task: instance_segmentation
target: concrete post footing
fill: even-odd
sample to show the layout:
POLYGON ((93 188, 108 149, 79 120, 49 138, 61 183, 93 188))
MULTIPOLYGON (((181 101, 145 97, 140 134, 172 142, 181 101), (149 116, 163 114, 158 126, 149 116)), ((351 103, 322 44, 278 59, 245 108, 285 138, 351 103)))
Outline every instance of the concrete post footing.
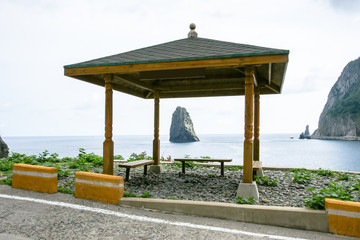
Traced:
POLYGON ((162 165, 151 165, 149 171, 150 172, 157 173, 157 174, 165 172, 164 171, 164 169, 162 165))
POLYGON ((251 183, 245 183, 241 182, 237 190, 237 196, 239 196, 243 197, 247 199, 251 197, 255 197, 254 198, 253 200, 258 202, 259 200, 259 194, 256 182, 254 181, 251 183))

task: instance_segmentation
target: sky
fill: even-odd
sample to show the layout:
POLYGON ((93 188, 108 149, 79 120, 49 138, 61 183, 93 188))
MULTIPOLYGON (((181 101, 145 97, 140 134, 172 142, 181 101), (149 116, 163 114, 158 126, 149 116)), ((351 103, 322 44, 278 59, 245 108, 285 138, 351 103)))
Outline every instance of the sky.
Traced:
MULTIPOLYGON (((105 88, 64 76, 63 66, 188 37, 189 23, 195 23, 198 37, 289 50, 289 61, 281 95, 261 96, 260 133, 302 133, 308 124, 312 133, 317 127, 318 121, 330 90, 347 63, 360 57, 360 0, 221 0, 179 0, 175 1, 157 0, 107 0, 101 1, 86 0, 0 0, 0 136, 88 136, 104 134, 105 102, 105 88)), ((160 134, 169 134, 172 114, 178 106, 185 107, 191 115, 196 134, 228 134, 244 132, 244 96, 230 97, 160 99, 160 134)), ((114 91, 113 135, 151 135, 154 131, 153 100, 146 100, 114 91)))

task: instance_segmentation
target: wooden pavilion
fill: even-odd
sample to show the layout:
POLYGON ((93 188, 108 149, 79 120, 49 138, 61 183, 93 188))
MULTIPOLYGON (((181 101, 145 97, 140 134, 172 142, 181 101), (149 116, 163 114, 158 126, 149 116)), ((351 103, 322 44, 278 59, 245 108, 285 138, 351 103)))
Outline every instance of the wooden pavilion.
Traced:
POLYGON ((253 183, 253 161, 259 161, 259 99, 261 94, 280 94, 282 87, 288 61, 289 51, 228 42, 196 37, 195 24, 191 24, 189 33, 187 38, 88 61, 64 66, 65 76, 71 77, 101 86, 105 86, 106 101, 105 105, 105 139, 103 147, 103 173, 113 175, 113 169, 112 112, 113 107, 112 98, 112 91, 115 90, 145 99, 154 99, 154 125, 153 158, 155 167, 160 165, 159 116, 159 98, 176 98, 220 96, 232 96, 245 95, 245 126, 243 183, 253 183))

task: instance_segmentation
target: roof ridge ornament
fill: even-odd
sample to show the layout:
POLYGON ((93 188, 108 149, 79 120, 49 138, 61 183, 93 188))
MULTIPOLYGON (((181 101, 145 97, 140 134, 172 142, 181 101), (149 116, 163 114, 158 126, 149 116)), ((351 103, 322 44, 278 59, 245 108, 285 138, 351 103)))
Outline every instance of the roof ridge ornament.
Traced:
POLYGON ((197 32, 195 31, 196 25, 193 23, 191 23, 190 26, 190 32, 188 34, 188 38, 197 38, 198 36, 197 32))

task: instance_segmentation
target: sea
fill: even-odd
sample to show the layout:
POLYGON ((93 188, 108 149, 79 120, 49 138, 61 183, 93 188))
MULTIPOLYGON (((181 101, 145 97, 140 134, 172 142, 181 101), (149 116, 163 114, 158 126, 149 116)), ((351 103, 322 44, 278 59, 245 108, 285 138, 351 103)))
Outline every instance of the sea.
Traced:
MULTIPOLYGON (((335 170, 352 171, 360 172, 360 141, 321 140, 311 139, 298 139, 298 134, 262 134, 260 137, 260 159, 265 167, 266 166, 318 169, 318 168, 335 170)), ((168 135, 160 135, 160 155, 166 159, 170 156, 173 159, 188 156, 192 158, 207 156, 213 158, 233 159, 232 164, 242 164, 243 160, 243 144, 244 138, 243 134, 199 134, 200 141, 188 143, 170 143, 168 135)), ((10 152, 23 153, 29 155, 37 155, 47 150, 51 153, 57 153, 61 157, 73 157, 79 154, 79 148, 84 148, 86 152, 102 155, 103 136, 61 136, 9 137, 2 136, 3 140, 8 144, 10 152)), ((138 154, 144 152, 151 156, 153 136, 149 135, 133 135, 131 136, 114 136, 114 155, 121 155, 126 159, 133 153, 138 154)))

